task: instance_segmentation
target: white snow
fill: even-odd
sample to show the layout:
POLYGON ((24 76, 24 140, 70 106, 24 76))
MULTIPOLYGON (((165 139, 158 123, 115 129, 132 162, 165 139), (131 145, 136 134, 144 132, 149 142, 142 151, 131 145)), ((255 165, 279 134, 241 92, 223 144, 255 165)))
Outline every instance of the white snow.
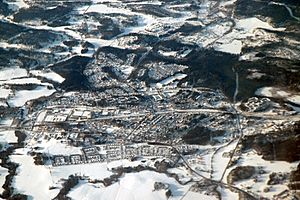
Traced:
POLYGON ((27 101, 35 99, 46 96, 49 96, 55 92, 55 90, 53 89, 49 89, 45 86, 39 86, 32 90, 24 90, 16 91, 15 96, 9 99, 8 102, 10 106, 19 107, 24 105, 27 101))
POLYGON ((236 27, 244 30, 249 33, 251 33, 256 29, 261 28, 270 30, 279 31, 283 31, 286 29, 284 28, 276 28, 272 27, 269 23, 263 21, 255 17, 251 17, 253 18, 249 18, 241 19, 236 21, 236 27))
POLYGON ((241 41, 239 40, 233 40, 232 42, 228 43, 222 44, 216 48, 216 50, 228 53, 235 54, 240 54, 243 46, 241 41))
POLYGON ((15 79, 3 81, 0 81, 0 85, 16 85, 31 84, 42 84, 42 82, 36 78, 23 78, 19 79, 15 79))
POLYGON ((211 146, 210 149, 206 150, 205 154, 202 154, 201 156, 203 164, 201 165, 197 165, 195 169, 196 169, 198 173, 199 173, 203 176, 209 178, 210 176, 210 172, 212 165, 211 161, 212 161, 211 159, 213 155, 214 150, 211 146))
POLYGON ((123 73, 127 75, 130 75, 134 69, 134 67, 126 65, 123 65, 121 70, 122 72, 123 73))
POLYGON ((222 177, 222 175, 230 159, 229 157, 223 157, 223 155, 225 152, 227 153, 234 149, 236 147, 237 141, 234 141, 229 144, 227 144, 223 147, 220 148, 218 152, 214 155, 212 162, 213 172, 212 178, 215 180, 220 180, 222 177))
POLYGON ((0 71, 0 80, 8 80, 16 78, 26 77, 27 75, 27 71, 26 69, 18 68, 5 68, 1 70, 0 71))
POLYGON ((109 127, 107 128, 106 129, 106 133, 110 134, 113 133, 117 130, 119 129, 113 127, 109 127))
MULTIPOLYGON (((127 35, 131 33, 136 33, 144 31, 147 31, 147 27, 148 28, 152 25, 158 22, 152 17, 154 16, 148 15, 143 15, 136 13, 131 13, 134 14, 138 14, 139 16, 138 25, 136 26, 126 27, 123 33, 119 35, 119 37, 125 35, 127 35)), ((150 28, 152 32, 153 29, 150 28)), ((163 21, 160 22, 163 23, 163 21)))
POLYGON ((2 148, 6 148, 8 145, 8 143, 16 143, 18 139, 15 135, 15 131, 13 130, 9 130, 4 129, 6 128, 11 126, 13 122, 13 119, 5 119, 0 121, 0 143, 3 145, 2 148), (3 129, 1 129, 2 127, 3 129))
POLYGON ((250 72, 252 73, 250 74, 245 78, 250 79, 259 79, 263 77, 263 76, 267 76, 266 75, 265 73, 261 73, 256 71, 252 71, 254 72, 250 72))
POLYGON ((0 98, 4 98, 5 99, 12 93, 10 89, 8 89, 0 88, 0 98))
POLYGON ((220 4, 220 6, 224 6, 223 7, 234 4, 237 0, 229 0, 225 1, 222 1, 220 4))
POLYGON ((175 81, 175 80, 179 80, 184 79, 187 75, 185 74, 180 73, 176 74, 165 79, 159 82, 161 85, 167 85, 175 81))
POLYGON ((1 41, 0 44, 1 47, 5 49, 13 48, 16 49, 23 49, 30 50, 30 47, 26 45, 22 44, 17 44, 9 43, 1 41))
POLYGON ((7 119, 3 119, 0 121, 0 125, 9 126, 11 126, 13 122, 13 119, 9 118, 5 118, 7 119))
MULTIPOLYGON (((230 24, 228 24, 224 23, 223 26, 219 25, 214 26, 209 28, 210 32, 217 35, 222 37, 216 40, 213 37, 211 42, 219 42, 213 45, 215 49, 216 50, 228 53, 235 54, 240 54, 242 50, 243 45, 242 41, 248 37, 253 37, 257 29, 265 29, 275 31, 283 31, 286 29, 284 28, 276 28, 272 27, 269 23, 263 21, 255 17, 251 17, 253 18, 247 18, 243 19, 235 20, 236 24, 235 26, 230 33, 224 35, 224 34, 230 26, 230 24)), ((243 58, 243 57, 240 59, 247 59, 247 57, 243 58)), ((203 46, 207 46, 209 44, 207 44, 203 46)), ((206 38, 205 41, 207 40, 206 38)))
POLYGON ((249 186, 250 186, 251 190, 259 195, 259 196, 264 197, 271 199, 273 199, 273 195, 279 194, 281 192, 289 188, 287 186, 286 184, 282 184, 272 185, 272 189, 268 192, 263 192, 263 189, 268 186, 266 184, 269 179, 269 177, 270 173, 274 172, 279 173, 289 173, 293 170, 296 169, 299 162, 290 163, 283 161, 273 161, 275 162, 263 160, 261 156, 257 155, 256 152, 252 151, 247 154, 247 155, 243 156, 241 160, 239 161, 239 165, 246 166, 250 166, 263 167, 263 168, 266 172, 265 174, 261 174, 259 177, 257 182, 254 182, 253 179, 246 180, 237 182, 237 186, 241 188, 245 188, 249 186))
POLYGON ((218 193, 219 191, 221 195, 221 199, 224 200, 232 200, 239 199, 239 194, 234 192, 229 189, 225 188, 219 186, 217 189, 218 193))
POLYGON ((87 165, 86 164, 76 165, 70 165, 55 167, 51 169, 52 177, 54 181, 57 181, 62 178, 68 178, 71 174, 75 175, 75 174, 83 176, 87 176, 91 179, 99 179, 101 180, 108 177, 113 174, 111 172, 107 170, 107 164, 105 163, 91 163, 87 165))
POLYGON ((287 91, 282 91, 284 90, 279 88, 273 87, 263 87, 256 90, 255 95, 262 96, 277 98, 282 98, 293 103, 300 105, 300 95, 296 94, 291 93, 293 92, 287 91))
POLYGON ((131 11, 125 9, 113 7, 110 7, 104 4, 94 4, 89 7, 90 6, 85 6, 81 8, 80 7, 80 11, 83 13, 86 9, 87 11, 87 13, 95 12, 105 14, 119 13, 124 14, 132 14, 131 11), (88 11, 87 9, 88 7, 88 11))
POLYGON ((5 182, 6 176, 7 174, 8 176, 8 169, 1 167, 0 168, 0 194, 1 192, 1 195, 4 190, 2 187, 5 182))
POLYGON ((255 61, 261 59, 260 57, 256 57, 257 52, 249 52, 251 53, 246 53, 242 55, 239 57, 239 61, 255 61))
POLYGON ((14 162, 21 165, 17 168, 17 176, 14 177, 13 186, 17 192, 25 194, 31 196, 35 200, 49 200, 54 198, 57 192, 57 191, 53 190, 49 190, 49 187, 53 184, 51 175, 49 169, 44 166, 39 165, 35 165, 32 157, 27 155, 13 155, 9 158, 14 162))
POLYGON ((70 146, 64 143, 61 143, 59 140, 52 138, 48 141, 44 140, 36 145, 37 147, 41 147, 42 148, 41 152, 48 153, 52 155, 58 155, 62 154, 65 155, 78 154, 82 154, 81 149, 80 147, 76 147, 70 146))
POLYGON ((272 97, 273 95, 272 94, 272 90, 271 92, 272 88, 273 87, 264 87, 262 88, 258 88, 260 89, 256 90, 255 95, 262 96, 272 97))
MULTIPOLYGON (((110 186, 106 187, 99 185, 98 187, 92 184, 85 182, 76 187, 70 192, 68 196, 76 200, 76 199, 81 200, 85 199, 94 200, 98 199, 105 200, 131 200, 135 199, 152 200, 167 200, 165 194, 166 190, 153 191, 155 182, 160 182, 165 183, 169 185, 173 195, 171 199, 177 200, 181 199, 190 186, 186 185, 184 186, 177 183, 175 179, 169 177, 164 174, 159 173, 151 171, 142 171, 138 173, 132 173, 126 174, 120 178, 120 181, 110 186)), ((195 195, 192 199, 191 197, 190 200, 197 199, 202 195, 195 193, 195 195)))
POLYGON ((136 2, 130 2, 126 4, 128 5, 132 4, 135 5, 139 5, 139 4, 143 5, 147 4, 156 5, 162 5, 162 2, 158 1, 150 0, 152 1, 148 1, 136 2))
POLYGON ((58 74, 52 71, 45 71, 37 70, 33 70, 29 72, 31 73, 31 74, 35 76, 43 77, 47 79, 55 82, 61 83, 66 79, 64 78, 58 74))
POLYGON ((0 108, 1 106, 4 107, 8 107, 6 103, 7 102, 0 101, 0 108))
POLYGON ((167 51, 159 50, 158 52, 164 56, 169 57, 176 57, 177 55, 177 51, 167 51))
POLYGON ((181 200, 217 200, 218 198, 214 196, 211 196, 207 195, 194 192, 189 191, 184 198, 180 199, 181 200))
POLYGON ((291 97, 287 98, 288 100, 289 101, 296 104, 300 105, 300 95, 292 95, 291 97))
POLYGON ((49 190, 49 187, 55 186, 57 187, 61 187, 62 179, 67 179, 71 175, 78 175, 87 176, 92 179, 103 179, 108 177, 113 174, 107 170, 107 163, 95 163, 87 165, 74 165, 55 167, 40 165, 35 165, 32 157, 27 154, 28 149, 17 149, 16 154, 9 156, 13 163, 14 162, 21 165, 17 168, 17 176, 14 177, 13 184, 14 188, 16 188, 16 192, 22 193, 30 196, 34 200, 49 200, 54 198, 58 193, 59 189, 49 190))
POLYGON ((7 130, 5 131, 0 131, 0 142, 9 143, 17 143, 18 139, 15 135, 15 131, 13 130, 7 130))

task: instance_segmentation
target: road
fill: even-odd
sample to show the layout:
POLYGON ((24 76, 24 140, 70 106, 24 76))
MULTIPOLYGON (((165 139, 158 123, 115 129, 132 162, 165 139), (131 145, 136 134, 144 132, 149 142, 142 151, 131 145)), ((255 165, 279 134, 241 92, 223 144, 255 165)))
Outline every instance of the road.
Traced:
MULTIPOLYGON (((93 121, 106 120, 117 119, 138 117, 142 118, 147 116, 150 115, 157 115, 178 114, 216 114, 214 113, 221 114, 230 114, 235 115, 238 113, 241 117, 252 118, 259 118, 269 120, 274 120, 295 121, 300 121, 300 116, 299 114, 295 115, 279 115, 275 113, 253 112, 246 112, 238 110, 232 112, 224 110, 208 108, 200 108, 196 109, 172 109, 160 111, 152 111, 152 112, 148 110, 142 112, 136 113, 124 114, 112 115, 102 116, 97 118, 87 119, 75 120, 78 122, 93 121)), ((13 130, 23 130, 26 128, 18 127, 0 126, 0 131, 13 130)), ((90 108, 90 110, 95 111, 101 111, 101 109, 90 108)), ((54 123, 43 123, 45 124, 49 124, 50 125, 54 123)), ((87 109, 89 109, 88 106, 87 109)))
MULTIPOLYGON (((94 121, 100 120, 117 119, 135 117, 144 117, 147 115, 152 114, 156 115, 175 114, 212 114, 216 113, 221 114, 234 114, 232 115, 238 114, 234 111, 232 112, 224 110, 205 108, 200 108, 198 109, 175 109, 151 112, 147 110, 139 113, 121 114, 118 115, 104 116, 97 118, 90 119, 78 120, 80 122, 89 120, 94 121)), ((238 112, 239 115, 248 118, 254 118, 252 117, 259 118, 273 120, 297 121, 300 121, 300 115, 279 115, 275 113, 251 112, 240 112, 242 111, 238 112)))

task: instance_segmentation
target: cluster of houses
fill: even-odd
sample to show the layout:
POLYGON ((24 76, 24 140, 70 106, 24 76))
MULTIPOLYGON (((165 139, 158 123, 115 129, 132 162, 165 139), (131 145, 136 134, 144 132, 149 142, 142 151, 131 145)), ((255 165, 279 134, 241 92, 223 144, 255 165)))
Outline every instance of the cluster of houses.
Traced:
POLYGON ((83 164, 92 163, 107 162, 124 159, 131 159, 137 157, 172 157, 172 155, 176 154, 170 146, 158 145, 138 144, 134 145, 112 144, 108 144, 106 145, 102 145, 82 148, 82 154, 64 155, 56 155, 52 156, 52 165, 57 166, 77 164, 83 164))

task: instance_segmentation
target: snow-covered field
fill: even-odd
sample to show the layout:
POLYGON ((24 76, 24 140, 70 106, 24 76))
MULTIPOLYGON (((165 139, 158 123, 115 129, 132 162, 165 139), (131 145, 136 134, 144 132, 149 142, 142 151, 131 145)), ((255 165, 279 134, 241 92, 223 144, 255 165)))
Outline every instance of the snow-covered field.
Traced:
POLYGON ((17 67, 15 68, 5 68, 0 70, 0 80, 10 80, 12 79, 26 77, 28 75, 27 70, 22 68, 17 68, 17 67))
MULTIPOLYGON (((6 176, 7 174, 8 176, 8 169, 1 167, 0 168, 0 185, 2 186, 5 182, 6 176)), ((0 192, 1 194, 4 190, 2 187, 0 187, 0 192)))
POLYGON ((239 197, 238 193, 233 192, 229 189, 221 187, 218 187, 217 190, 221 195, 221 199, 224 200, 232 200, 239 199, 239 197))
MULTIPOLYGON (((33 163, 33 158, 30 156, 22 154, 18 155, 19 154, 10 156, 10 159, 14 162, 19 163, 20 165, 17 170, 18 175, 14 177, 13 185, 17 192, 28 195, 33 199, 42 200, 46 200, 54 198, 58 192, 57 190, 49 190, 49 187, 53 185, 51 174, 49 169, 44 166, 38 166, 33 163)), ((22 153, 21 151, 16 153, 22 153)))
POLYGON ((24 149, 18 149, 15 154, 10 156, 10 159, 14 162, 20 164, 17 170, 17 175, 14 179, 13 186, 17 189, 17 193, 18 192, 28 195, 35 200, 49 200, 54 198, 58 193, 60 189, 49 190, 49 187, 56 187, 61 188, 62 183, 61 179, 67 179, 71 175, 87 176, 92 179, 103 179, 109 177, 112 173, 107 170, 107 163, 98 163, 87 165, 77 165, 67 166, 55 167, 40 165, 35 165, 32 157, 27 154, 28 150, 24 149))
POLYGON ((43 77, 47 79, 55 82, 61 83, 66 79, 64 78, 58 74, 54 72, 50 71, 33 70, 32 70, 30 72, 31 74, 39 77, 43 77))
POLYGON ((269 187, 271 188, 269 192, 264 192, 264 189, 268 186, 267 183, 268 179, 269 181, 269 176, 272 172, 279 173, 289 173, 297 168, 299 162, 290 163, 283 161, 275 161, 277 162, 267 161, 262 159, 261 156, 257 155, 256 152, 252 151, 253 152, 250 152, 239 161, 239 165, 246 166, 262 167, 262 169, 267 173, 259 175, 258 181, 254 181, 253 178, 246 180, 237 182, 237 186, 243 188, 250 188, 250 190, 258 194, 262 197, 264 197, 272 199, 274 194, 275 195, 276 195, 288 189, 286 181, 285 184, 278 184, 270 186, 269 187))
POLYGON ((15 92, 15 96, 11 98, 8 101, 9 106, 20 107, 22 106, 28 101, 42 97, 46 97, 51 95, 52 94, 57 90, 53 89, 48 89, 47 86, 39 86, 32 90, 23 90, 17 91, 15 92))
MULTIPOLYGON (((6 100, 10 106, 16 107, 20 107, 24 105, 28 101, 42 97, 46 97, 51 95, 56 91, 51 83, 45 82, 37 78, 41 77, 55 82, 62 83, 65 79, 58 74, 50 70, 46 71, 36 70, 28 71, 25 69, 17 67, 12 68, 4 68, 0 70, 0 99, 6 100), (37 85, 36 89, 26 90, 12 90, 10 85, 27 85, 30 84, 37 85)), ((6 106, 5 102, 0 102, 5 106, 6 106)))
POLYGON ((18 138, 15 135, 15 131, 13 130, 9 130, 5 131, 0 131, 0 143, 4 142, 9 143, 16 143, 18 138))
MULTIPOLYGON (((42 200, 46 200, 54 198, 58 194, 59 190, 55 189, 49 191, 49 187, 57 186, 60 187, 61 181, 62 178, 67 179, 71 175, 79 175, 87 177, 93 180, 97 179, 101 180, 113 174, 107 170, 108 166, 106 163, 98 163, 86 165, 79 165, 55 167, 36 166, 33 162, 33 160, 31 156, 26 155, 26 152, 18 151, 10 157, 12 161, 21 164, 17 171, 18 175, 14 178, 14 187, 17 188, 17 191, 28 195, 34 199, 42 200), (31 174, 33 170, 35 174, 31 174)), ((101 199, 105 200, 118 199, 140 199, 141 197, 145 197, 150 200, 162 199, 166 199, 164 192, 153 192, 154 181, 169 183, 172 190, 174 191, 175 197, 180 195, 189 187, 179 185, 174 179, 170 178, 163 174, 146 171, 134 174, 127 174, 121 179, 119 183, 116 183, 106 188, 102 185, 98 189, 97 184, 93 184, 83 181, 71 191, 70 196, 75 199, 101 199)))
POLYGON ((282 88, 282 89, 275 87, 262 87, 264 88, 260 88, 254 93, 259 96, 271 97, 275 98, 284 99, 293 103, 300 105, 300 95, 287 91, 282 88))
MULTIPOLYGON (((100 183, 92 183, 87 180, 101 180, 110 177, 113 173, 109 170, 120 166, 125 167, 133 167, 142 164, 152 166, 154 161, 148 160, 148 162, 121 160, 108 163, 96 163, 73 165, 60 166, 56 167, 42 165, 35 165, 32 157, 28 155, 29 149, 17 149, 15 153, 9 158, 20 165, 17 169, 17 176, 14 177, 13 184, 16 189, 16 191, 27 195, 33 199, 44 200, 53 199, 58 193, 62 183, 62 179, 66 179, 71 175, 76 175, 85 177, 78 185, 74 187, 68 195, 71 199, 90 200, 98 199, 107 200, 115 199, 126 200, 138 199, 157 200, 167 200, 165 189, 154 191, 154 182, 160 182, 166 184, 172 193, 172 196, 168 199, 177 200, 216 199, 215 197, 199 192, 189 191, 192 183, 182 185, 172 178, 165 174, 152 171, 145 171, 129 173, 125 174, 120 177, 119 181, 107 187, 100 183), (55 189, 48 190, 51 186, 55 189)), ((65 147, 55 144, 52 149, 51 142, 47 144, 45 143, 41 144, 44 148, 43 152, 48 152, 55 153, 55 147, 61 152, 67 150, 68 152, 77 153, 76 151, 64 149, 65 147)), ((187 170, 173 168, 170 172, 179 174, 180 180, 184 182, 184 180, 188 181, 190 176, 187 170)), ((225 196, 233 196, 230 191, 223 191, 225 196)))
POLYGON ((215 180, 221 180, 223 173, 226 169, 228 163, 230 159, 230 157, 228 156, 230 151, 234 150, 237 144, 237 141, 234 141, 229 144, 227 146, 227 143, 224 147, 220 147, 220 148, 214 156, 212 162, 213 171, 212 178, 215 180), (224 153, 227 153, 228 155, 224 157, 224 153))
POLYGON ((10 89, 0 88, 0 98, 2 98, 6 99, 12 92, 10 89))
POLYGON ((23 78, 19 79, 15 79, 3 81, 0 81, 0 85, 19 85, 34 84, 42 84, 42 82, 36 78, 23 78))
MULTIPOLYGON (((214 46, 216 50, 228 53, 235 54, 241 54, 242 52, 243 44, 243 40, 247 38, 248 37, 252 37, 255 35, 255 31, 259 29, 263 29, 275 31, 283 31, 286 29, 284 28, 276 28, 272 27, 269 23, 263 21, 255 17, 250 17, 252 18, 248 18, 236 20, 235 19, 236 23, 235 27, 233 27, 232 32, 229 33, 224 35, 224 36, 217 40, 219 44, 214 45, 214 46)), ((216 26, 216 28, 212 29, 214 33, 219 33, 219 35, 223 35, 221 34, 225 32, 223 29, 225 28, 220 29, 220 26, 216 26)))
POLYGON ((154 183, 157 182, 168 184, 171 191, 172 191, 172 195, 169 199, 172 200, 177 200, 184 199, 188 200, 205 199, 215 199, 203 194, 195 193, 194 192, 188 193, 188 196, 182 198, 189 188, 189 185, 182 186, 174 179, 169 177, 164 174, 159 173, 150 171, 140 171, 142 172, 125 174, 120 180, 120 181, 106 188, 101 185, 97 186, 86 182, 82 182, 70 192, 69 197, 76 200, 90 199, 91 200, 99 199, 104 200, 132 200, 136 199, 155 200, 167 200, 166 194, 165 196, 166 191, 162 190, 154 191, 154 183))
POLYGON ((63 154, 67 155, 72 154, 81 154, 81 148, 68 145, 67 144, 53 138, 52 137, 49 141, 45 140, 43 140, 39 143, 32 146, 35 147, 39 147, 40 149, 38 152, 48 153, 52 155, 58 155, 63 154))

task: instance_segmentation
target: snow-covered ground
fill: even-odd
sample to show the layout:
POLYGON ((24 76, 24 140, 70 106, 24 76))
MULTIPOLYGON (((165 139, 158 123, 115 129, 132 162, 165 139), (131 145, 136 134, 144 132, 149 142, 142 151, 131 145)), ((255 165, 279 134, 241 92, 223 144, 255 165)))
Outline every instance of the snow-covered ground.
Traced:
POLYGON ((229 189, 225 188, 219 186, 217 189, 217 190, 221 195, 221 199, 224 200, 234 200, 239 199, 239 197, 238 193, 233 192, 229 189))
POLYGON ((6 99, 12 92, 10 89, 0 88, 0 98, 2 98, 6 99))
POLYGON ((117 13, 121 14, 132 15, 133 13, 129 10, 116 7, 112 7, 104 4, 98 3, 90 6, 86 6, 82 7, 79 9, 79 13, 82 14, 86 11, 86 13, 96 12, 97 13, 108 14, 117 13))
POLYGON ((220 147, 220 148, 214 156, 212 161, 212 165, 213 171, 212 178, 215 180, 220 180, 222 177, 223 173, 226 169, 228 163, 230 159, 229 154, 230 151, 234 150, 237 144, 237 140, 234 141, 227 145, 227 143, 224 147, 220 147), (227 156, 224 156, 224 153, 227 153, 227 156))
MULTIPOLYGON (((149 166, 153 166, 154 162, 150 160, 143 162, 140 160, 132 162, 128 160, 121 160, 108 163, 96 163, 73 165, 60 166, 56 167, 42 165, 35 165, 32 157, 28 155, 29 149, 17 149, 15 153, 9 158, 20 165, 17 169, 17 176, 14 177, 13 184, 16 189, 16 191, 27 195, 34 200, 49 200, 54 198, 58 193, 62 183, 62 179, 66 179, 71 175, 77 175, 86 177, 67 195, 73 199, 87 199, 91 200, 96 199, 108 200, 115 199, 130 200, 135 199, 162 200, 166 200, 166 190, 162 190, 154 191, 154 182, 161 182, 168 185, 173 194, 169 199, 175 200, 186 199, 184 200, 209 199, 216 199, 215 197, 211 197, 202 193, 193 192, 189 190, 192 183, 184 185, 179 184, 174 178, 169 177, 165 174, 152 171, 144 171, 125 174, 120 177, 119 181, 107 187, 100 183, 91 183, 87 180, 102 180, 112 175, 111 169, 121 166, 126 167, 132 166, 133 167, 141 164, 149 166), (49 187, 56 187, 56 189, 49 190, 49 187), (27 182, 31 179, 30 184, 27 182)), ((58 144, 50 145, 54 142, 50 140, 50 143, 42 143, 39 145, 44 147, 41 152, 46 152, 57 153, 54 151, 73 153, 78 153, 77 150, 65 149, 67 147, 58 144)), ((190 176, 187 170, 179 169, 173 169, 169 172, 179 174, 181 181, 188 181, 190 176)), ((228 195, 228 190, 226 194, 228 195)))
POLYGON ((179 200, 216 200, 219 198, 215 198, 217 197, 207 195, 194 192, 191 191, 187 193, 186 196, 185 196, 181 199, 179 200))
POLYGON ((247 166, 262 167, 262 169, 267 173, 258 175, 258 181, 254 181, 253 178, 246 180, 237 182, 237 186, 241 188, 250 188, 250 190, 262 197, 267 197, 265 198, 273 199, 273 195, 274 195, 278 194, 287 189, 288 189, 286 181, 285 184, 280 184, 269 186, 271 188, 269 192, 264 192, 264 189, 268 186, 267 183, 268 179, 269 181, 269 176, 272 172, 279 173, 289 173, 297 168, 299 162, 290 163, 283 161, 277 161, 275 162, 263 160, 256 152, 252 151, 252 152, 247 153, 247 155, 243 156, 241 160, 239 160, 239 165, 243 166, 247 166))
POLYGON ((16 190, 21 193, 28 195, 35 200, 49 200, 54 198, 58 193, 60 189, 49 190, 49 187, 56 187, 60 188, 62 183, 61 179, 67 179, 71 175, 76 175, 87 176, 92 179, 103 179, 109 177, 112 173, 107 170, 107 163, 98 163, 86 165, 78 165, 55 167, 49 167, 42 165, 35 165, 32 156, 27 155, 28 149, 17 149, 15 154, 10 156, 11 161, 17 163, 20 165, 17 169, 17 176, 14 177, 13 185, 16 190))
POLYGON ((0 143, 4 142, 9 143, 17 143, 18 138, 15 135, 15 131, 13 130, 9 130, 5 131, 0 131, 0 143))
MULTIPOLYGON (((165 86, 169 85, 173 83, 177 80, 181 80, 185 78, 188 75, 181 73, 177 73, 179 74, 176 74, 167 78, 166 78, 159 82, 155 84, 155 87, 160 88, 164 86, 165 86)), ((177 85, 177 83, 174 84, 177 85)))
MULTIPOLYGON (((96 186, 92 184, 86 182, 82 182, 70 192, 68 196, 76 200, 76 199, 81 200, 85 199, 94 200, 98 199, 105 200, 131 200, 135 199, 156 200, 167 200, 166 194, 165 196, 166 191, 162 190, 154 191, 154 183, 157 182, 168 184, 172 192, 172 195, 169 199, 172 200, 178 200, 182 198, 189 188, 189 184, 184 186, 179 184, 175 179, 169 177, 164 174, 159 173, 151 171, 140 171, 142 172, 125 174, 120 180, 120 181, 106 188, 101 185, 96 186)), ((194 200, 203 198, 206 199, 215 199, 203 194, 196 193, 192 192, 194 193, 189 194, 188 199, 186 196, 184 199, 194 200)))
MULTIPOLYGON (((140 33, 142 32, 155 35, 159 32, 164 31, 164 26, 169 26, 176 27, 178 23, 178 28, 189 18, 196 17, 192 13, 184 11, 179 12, 172 5, 167 8, 174 13, 178 12, 181 16, 179 17, 155 17, 151 15, 133 11, 125 5, 136 4, 140 3, 123 3, 119 1, 98 1, 89 6, 84 6, 76 8, 79 15, 86 13, 99 13, 104 15, 115 14, 131 16, 138 16, 138 22, 136 26, 124 27, 124 32, 112 39, 108 40, 99 39, 99 37, 87 36, 85 40, 95 45, 96 49, 101 46, 111 46, 118 43, 113 42, 119 37, 133 33, 140 33), (112 2, 112 4, 107 4, 107 2, 112 2), (117 2, 119 5, 113 4, 117 2)), ((277 31, 284 31, 286 28, 273 28, 270 24, 255 17, 250 18, 240 19, 235 19, 236 27, 231 27, 233 24, 226 22, 211 26, 209 25, 200 36, 206 38, 202 41, 200 37, 200 41, 201 46, 205 47, 214 42, 213 46, 216 50, 234 54, 240 54, 243 46, 243 40, 249 36, 253 36, 256 29, 265 29, 277 31), (233 28, 232 32, 227 32, 230 28, 233 28)), ((56 32, 64 33, 69 36, 79 40, 82 40, 82 35, 76 31, 76 27, 87 22, 82 19, 77 19, 75 20, 70 20, 71 26, 52 27, 45 25, 33 25, 32 28, 43 30, 50 30, 56 32)), ((202 2, 201 9, 198 14, 200 17, 202 12, 205 18, 208 13, 209 2, 202 2)), ((73 52, 77 54, 88 56, 92 56, 95 50, 85 53, 81 53, 82 47, 78 46, 73 48, 73 52)), ((163 3, 159 1, 143 2, 142 4, 148 4, 159 5, 163 3)), ((226 3, 222 2, 220 6, 227 6, 236 2, 234 1, 227 1, 226 3)), ((91 21, 87 23, 97 26, 97 22, 91 21)), ((186 6, 185 4, 179 5, 183 7, 186 6)))
POLYGON ((252 18, 247 18, 238 20, 236 26, 238 28, 240 28, 244 30, 250 34, 254 31, 259 28, 271 30, 276 31, 283 31, 287 28, 275 28, 268 23, 261 20, 255 17, 250 17, 252 18))
MULTIPOLYGON (((53 185, 51 174, 49 169, 44 166, 35 165, 32 157, 28 155, 20 154, 9 156, 13 163, 14 162, 20 165, 17 169, 17 176, 15 176, 13 181, 13 185, 17 192, 28 195, 33 199, 40 200, 49 200, 54 198, 58 192, 57 190, 49 190, 49 187, 53 185)), ((18 153, 24 153, 22 152, 17 152, 18 153)))
POLYGON ((51 171, 53 180, 56 184, 61 178, 67 178, 71 175, 74 174, 72 175, 86 176, 93 180, 97 179, 101 180, 108 177, 113 174, 111 172, 107 170, 107 164, 105 163, 92 163, 87 165, 81 164, 83 165, 77 165, 61 166, 52 168, 51 171))
POLYGON ((9 80, 13 79, 18 78, 26 77, 27 75, 28 74, 26 69, 15 67, 17 68, 5 68, 0 70, 0 80, 9 80))
MULTIPOLYGON (((1 126, 8 127, 12 125, 13 121, 12 119, 8 118, 6 119, 1 119, 0 122, 0 143, 1 147, 0 149, 1 151, 5 149, 8 145, 8 143, 16 143, 18 138, 15 135, 15 131, 13 130, 1 130, 1 126)), ((6 175, 8 175, 8 169, 1 167, 0 168, 0 192, 1 194, 4 190, 1 186, 5 183, 6 175)))
MULTIPOLYGON (((53 87, 53 85, 47 82, 41 80, 36 77, 42 77, 55 82, 62 83, 65 79, 58 74, 54 72, 50 71, 46 71, 34 70, 28 72, 26 69, 15 67, 10 68, 5 68, 0 70, 0 99, 6 100, 10 106, 19 107, 24 105, 27 101, 39 98, 45 96, 49 96, 55 92, 55 89, 48 89, 53 87), (11 85, 27 85, 29 84, 39 85, 35 89, 29 90, 15 90, 11 88, 11 85), (32 76, 37 76, 33 78, 32 76)), ((1 101, 2 105, 6 107, 5 101, 1 101)))
MULTIPOLYGON (((255 17, 251 17, 251 18, 240 19, 236 19, 235 21, 236 25, 235 26, 230 33, 226 34, 216 41, 221 44, 215 44, 214 46, 215 50, 233 54, 241 54, 242 52, 243 44, 243 40, 247 38, 247 37, 251 37, 255 35, 255 31, 258 29, 263 29, 275 31, 283 31, 286 29, 284 28, 276 28, 272 27, 269 23, 263 21, 255 17)), ((214 26, 216 27, 212 29, 214 33, 217 33, 217 35, 221 35, 225 32, 224 28, 226 28, 226 26, 222 27, 223 26, 214 26)))
POLYGON ((0 189, 0 193, 2 193, 4 190, 2 187, 3 184, 5 183, 6 175, 8 175, 8 169, 1 167, 0 168, 0 187, 1 185, 0 189))
POLYGON ((292 95, 288 97, 287 100, 293 103, 300 105, 300 95, 292 95))
POLYGON ((19 85, 34 84, 42 85, 42 82, 36 78, 22 78, 18 79, 15 79, 3 81, 0 81, 0 85, 19 85))
POLYGON ((255 95, 269 97, 284 99, 293 103, 300 105, 300 95, 287 91, 286 90, 275 87, 263 87, 256 90, 255 95))
POLYGON ((41 148, 38 152, 48 153, 52 155, 58 155, 62 154, 66 155, 75 154, 81 154, 81 148, 79 147, 74 147, 60 141, 53 138, 52 137, 49 141, 43 140, 42 141, 42 142, 32 146, 41 148))
POLYGON ((31 69, 30 74, 40 77, 42 77, 55 82, 61 83, 66 79, 64 78, 58 74, 52 71, 46 71, 36 70, 32 70, 31 69))
POLYGON ((1 127, 2 125, 5 126, 11 126, 13 122, 13 119, 9 118, 4 118, 6 119, 1 119, 0 124, 1 127))
POLYGON ((239 40, 234 40, 229 43, 227 43, 220 45, 216 48, 216 50, 228 53, 235 54, 240 54, 243 46, 241 41, 239 40))
POLYGON ((17 91, 15 92, 15 96, 9 99, 8 100, 9 105, 15 107, 20 107, 22 106, 28 101, 42 97, 46 97, 51 95, 52 94, 57 90, 53 89, 48 89, 47 86, 39 86, 32 90, 23 90, 17 91))

